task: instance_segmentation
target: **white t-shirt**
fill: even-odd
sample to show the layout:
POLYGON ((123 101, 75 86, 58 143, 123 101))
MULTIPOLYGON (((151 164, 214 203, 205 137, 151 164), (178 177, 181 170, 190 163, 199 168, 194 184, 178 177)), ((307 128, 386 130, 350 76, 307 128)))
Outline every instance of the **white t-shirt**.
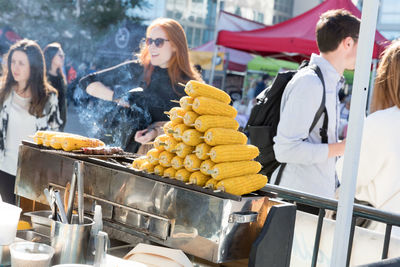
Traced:
POLYGON ((12 93, 12 98, 9 115, 8 124, 7 134, 5 146, 5 155, 4 159, 0 164, 0 170, 1 170, 11 175, 16 175, 18 156, 18 150, 22 140, 27 138, 29 135, 33 135, 36 131, 36 117, 28 113, 31 98, 24 98, 13 92, 12 93))

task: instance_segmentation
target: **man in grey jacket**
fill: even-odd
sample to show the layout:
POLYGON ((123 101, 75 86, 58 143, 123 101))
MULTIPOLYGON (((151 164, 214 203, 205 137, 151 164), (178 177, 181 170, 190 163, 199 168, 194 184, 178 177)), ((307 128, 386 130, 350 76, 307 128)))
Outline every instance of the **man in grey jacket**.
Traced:
MULTIPOLYGON (((299 71, 288 84, 282 97, 280 121, 278 125, 277 134, 274 138, 274 150, 276 158, 279 162, 288 163, 282 173, 280 185, 292 189, 329 198, 334 198, 337 181, 335 169, 336 157, 344 154, 345 142, 338 142, 338 130, 340 117, 338 93, 343 84, 343 73, 345 69, 354 69, 357 49, 357 44, 360 24, 360 20, 345 10, 330 10, 321 15, 316 27, 316 37, 320 55, 312 54, 309 65, 315 64, 321 69, 325 83, 326 97, 325 104, 329 120, 327 132, 328 138, 328 144, 322 144, 319 130, 322 126, 325 114, 321 116, 315 127, 309 132, 316 113, 321 104, 323 89, 323 85, 315 72, 309 68, 305 68, 299 71)), ((271 176, 271 183, 274 184, 279 168, 271 176)))

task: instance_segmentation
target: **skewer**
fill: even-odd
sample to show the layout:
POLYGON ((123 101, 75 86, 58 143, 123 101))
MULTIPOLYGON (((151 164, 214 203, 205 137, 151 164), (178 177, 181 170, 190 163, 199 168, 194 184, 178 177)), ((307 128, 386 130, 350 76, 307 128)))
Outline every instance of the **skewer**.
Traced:
POLYGON ((186 87, 186 84, 185 84, 178 82, 178 86, 179 85, 183 87, 186 87))

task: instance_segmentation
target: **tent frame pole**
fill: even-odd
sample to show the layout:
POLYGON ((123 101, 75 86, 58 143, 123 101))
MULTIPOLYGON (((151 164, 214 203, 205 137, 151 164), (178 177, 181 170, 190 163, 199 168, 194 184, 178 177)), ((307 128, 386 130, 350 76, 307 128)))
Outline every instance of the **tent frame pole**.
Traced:
POLYGON ((379 4, 379 0, 371 0, 369 1, 364 1, 363 6, 357 52, 354 81, 353 92, 351 101, 352 105, 350 112, 348 133, 343 167, 342 182, 340 189, 337 215, 333 245, 331 260, 331 267, 342 267, 346 266, 347 252, 349 241, 357 176, 358 172, 359 158, 366 106, 370 77, 371 63, 379 4))

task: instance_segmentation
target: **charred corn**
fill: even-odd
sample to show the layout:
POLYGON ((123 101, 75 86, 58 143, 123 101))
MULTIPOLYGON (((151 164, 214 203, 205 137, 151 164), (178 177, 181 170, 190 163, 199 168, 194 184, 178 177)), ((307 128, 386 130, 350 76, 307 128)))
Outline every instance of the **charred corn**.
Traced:
POLYGON ((204 96, 207 97, 212 98, 224 103, 228 104, 232 101, 231 100, 230 96, 225 92, 217 88, 207 84, 193 80, 191 80, 186 84, 185 89, 186 94, 192 97, 204 96))
POLYGON ((192 173, 187 170, 183 168, 184 169, 180 169, 176 171, 176 176, 175 174, 176 179, 181 181, 184 182, 188 182, 189 180, 189 178, 191 174, 192 173))
POLYGON ((216 185, 217 189, 222 190, 225 192, 236 195, 242 195, 247 194, 260 189, 265 186, 268 181, 267 177, 263 175, 259 174, 252 174, 254 175, 237 176, 239 177, 227 178, 222 180, 216 185))
POLYGON ((169 137, 168 135, 164 134, 165 135, 161 135, 155 138, 154 142, 154 146, 157 150, 162 151, 164 151, 165 150, 164 145, 165 147, 165 142, 169 137))
POLYGON ((212 178, 210 179, 208 179, 205 185, 205 187, 215 190, 216 188, 216 186, 219 181, 212 178))
POLYGON ((182 142, 181 142, 177 144, 174 150, 174 151, 178 157, 184 158, 189 154, 191 154, 193 152, 194 148, 193 146, 190 146, 182 142))
POLYGON ((164 171, 166 168, 160 165, 156 165, 154 168, 154 173, 157 175, 162 176, 164 175, 164 171))
POLYGON ((163 166, 164 167, 170 167, 171 165, 171 161, 174 156, 176 156, 172 153, 167 151, 164 151, 160 153, 159 160, 159 164, 163 166))
POLYGON ((209 181, 209 176, 205 175, 201 172, 199 171, 195 171, 197 172, 192 173, 189 178, 189 183, 194 184, 200 186, 204 186, 207 181, 208 179, 209 181))
POLYGON ((186 125, 182 123, 183 124, 180 124, 176 125, 173 129, 173 137, 174 137, 176 141, 182 141, 182 138, 183 132, 191 128, 191 127, 186 125))
POLYGON ((62 149, 66 151, 78 150, 84 147, 98 147, 106 145, 101 141, 99 139, 82 137, 74 136, 66 136, 64 140, 62 145, 62 149))
POLYGON ((235 162, 228 162, 215 164, 211 170, 209 172, 214 179, 219 180, 230 177, 234 177, 246 175, 257 174, 261 169, 261 165, 259 162, 255 161, 237 161, 235 162))
POLYGON ((221 145, 213 147, 210 151, 210 158, 213 162, 217 163, 235 161, 240 161, 251 160, 259 155, 259 151, 257 147, 253 145, 235 144, 237 145, 221 145))
POLYGON ((165 168, 163 176, 171 179, 175 179, 176 174, 176 170, 174 168, 170 167, 166 169, 165 168))
POLYGON ((192 106, 194 98, 190 96, 185 96, 181 98, 179 102, 180 102, 180 107, 186 111, 191 111, 192 109, 191 104, 192 106))
POLYGON ((196 130, 201 131, 199 132, 204 132, 211 128, 224 128, 229 129, 238 130, 239 126, 239 124, 235 119, 223 116, 213 115, 203 115, 196 118, 194 125, 196 130))
POLYGON ((184 159, 178 156, 176 156, 171 160, 171 164, 173 168, 177 170, 183 168, 184 166, 184 159))
POLYGON ((200 115, 193 111, 190 111, 186 112, 186 113, 183 118, 183 123, 188 126, 193 126, 196 120, 199 116, 200 115))
POLYGON ((204 135, 204 140, 208 145, 213 146, 219 145, 238 144, 246 144, 247 142, 247 136, 243 133, 232 129, 216 128, 212 128, 208 130, 207 130, 204 135))
POLYGON ((182 137, 182 141, 186 144, 190 146, 195 146, 203 142, 204 141, 200 138, 204 135, 198 131, 194 129, 190 129, 185 131, 184 130, 182 137))
POLYGON ((195 112, 201 115, 215 115, 224 116, 232 118, 235 118, 237 114, 237 110, 234 107, 211 98, 203 97, 198 97, 194 100, 192 108, 195 112))
POLYGON ((146 153, 147 159, 151 164, 156 165, 158 164, 159 160, 159 158, 161 151, 157 150, 159 149, 154 148, 150 150, 146 153))
POLYGON ((133 168, 139 170, 140 170, 141 165, 146 161, 147 161, 147 157, 145 156, 141 156, 143 157, 139 157, 133 160, 132 165, 133 168))
POLYGON ((204 161, 203 161, 200 166, 200 170, 203 174, 207 175, 211 175, 209 173, 209 170, 211 170, 215 164, 212 160, 208 159, 204 161))
POLYGON ((204 160, 208 159, 209 157, 209 155, 208 154, 211 149, 211 146, 205 143, 201 143, 197 145, 194 151, 194 152, 199 159, 204 160))
POLYGON ((200 169, 200 166, 202 161, 194 154, 189 154, 191 155, 187 155, 184 160, 184 166, 187 170, 192 172, 196 171, 200 169))

